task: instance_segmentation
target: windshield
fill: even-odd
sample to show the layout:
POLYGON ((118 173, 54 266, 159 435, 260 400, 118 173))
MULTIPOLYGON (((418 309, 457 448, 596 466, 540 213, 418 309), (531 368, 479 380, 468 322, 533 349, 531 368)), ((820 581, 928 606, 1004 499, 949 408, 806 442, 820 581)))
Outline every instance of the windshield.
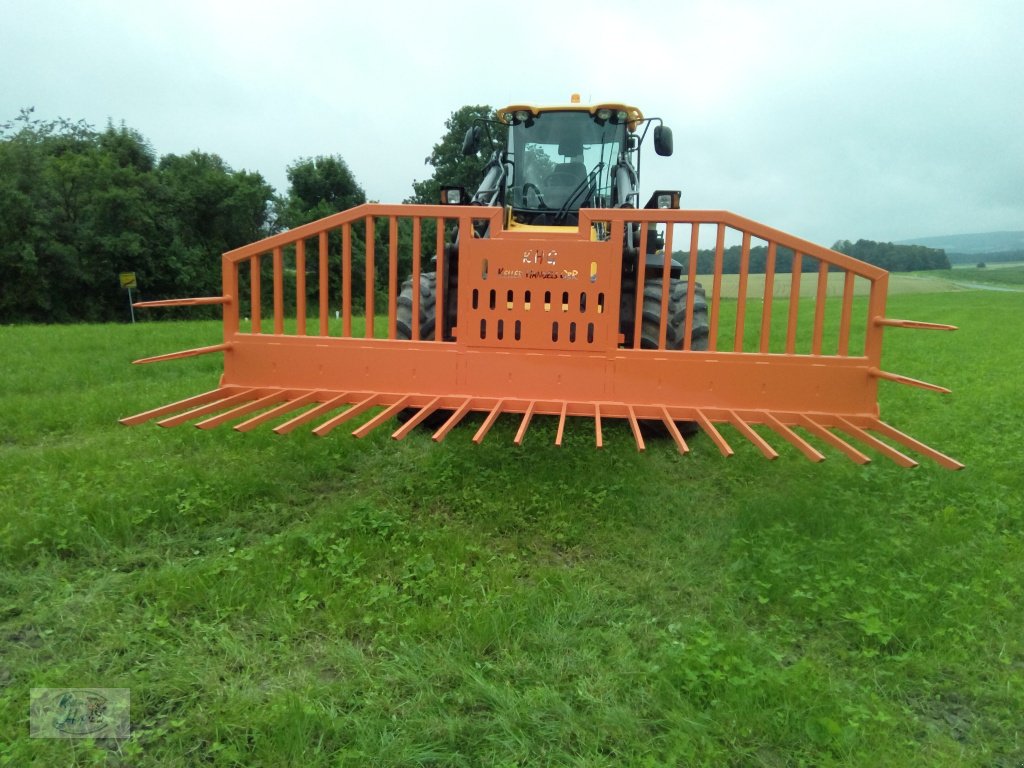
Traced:
POLYGON ((508 202, 513 206, 515 219, 524 223, 570 224, 578 218, 574 214, 582 207, 608 207, 611 199, 611 172, 618 160, 625 136, 625 125, 608 121, 600 121, 586 111, 544 112, 511 128, 511 153, 513 157, 513 173, 510 180, 508 202))

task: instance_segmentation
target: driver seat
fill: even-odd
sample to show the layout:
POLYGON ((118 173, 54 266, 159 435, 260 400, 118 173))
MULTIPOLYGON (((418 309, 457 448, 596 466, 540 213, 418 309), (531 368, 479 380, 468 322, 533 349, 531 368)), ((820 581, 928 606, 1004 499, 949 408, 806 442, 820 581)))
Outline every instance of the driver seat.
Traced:
MULTIPOLYGON (((581 184, 588 176, 583 162, 569 162, 557 166, 555 170, 546 177, 544 184, 544 197, 549 207, 560 208, 565 204, 569 197, 581 184)), ((577 201, 584 201, 587 195, 582 192, 577 195, 577 201)))

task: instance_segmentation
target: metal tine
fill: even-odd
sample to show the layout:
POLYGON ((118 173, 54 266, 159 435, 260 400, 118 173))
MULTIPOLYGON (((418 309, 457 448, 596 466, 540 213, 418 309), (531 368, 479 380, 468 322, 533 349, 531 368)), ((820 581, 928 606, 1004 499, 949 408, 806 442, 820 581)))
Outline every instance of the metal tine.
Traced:
POLYGON ((868 456, 858 450, 816 421, 809 414, 799 414, 800 425, 816 436, 838 449, 857 464, 867 464, 872 461, 868 456))
POLYGON ((213 403, 193 409, 181 414, 160 420, 156 423, 162 427, 170 427, 177 426, 200 416, 216 412, 239 403, 254 399, 260 390, 254 388, 245 390, 213 403))
POLYGON ((532 419, 536 402, 531 400, 524 415, 514 440, 514 444, 518 446, 522 444, 526 432, 532 419))
POLYGON ((800 451, 805 456, 810 460, 817 463, 823 461, 827 458, 812 445, 771 413, 764 411, 757 413, 772 429, 800 451))
POLYGON ((947 469, 959 470, 963 469, 965 465, 898 430, 887 423, 874 419, 868 429, 878 432, 884 436, 924 455, 947 469))
POLYGON ((404 439, 412 430, 438 409, 441 398, 438 396, 422 408, 395 431, 391 436, 393 439, 398 440, 404 439))
POLYGON ((235 431, 246 432, 272 419, 290 412, 296 409, 317 401, 321 392, 313 391, 293 400, 289 400, 269 410, 255 416, 233 427, 235 431))
POLYGON ((603 448, 603 443, 602 422, 601 417, 600 406, 599 402, 594 404, 595 410, 595 426, 596 448, 603 448))
POLYGON ((353 431, 352 435, 358 438, 364 437, 383 423, 394 417, 397 413, 405 407, 412 396, 406 395, 390 406, 369 420, 360 427, 353 431))
POLYGON ((475 444, 480 444, 493 425, 502 410, 505 400, 498 400, 481 426, 472 439, 475 444))
POLYGON ((918 466, 918 462, 906 455, 842 417, 838 417, 841 429, 889 458, 899 465, 906 468, 918 466))
POLYGON ((134 426, 159 417, 216 400, 221 400, 237 391, 238 387, 228 387, 226 388, 213 390, 178 401, 128 417, 120 419, 119 423, 128 426, 134 426))
POLYGON ((670 416, 666 408, 662 405, 661 410, 662 420, 677 446, 680 453, 685 454, 689 452, 688 446, 682 435, 679 431, 674 421, 670 416))
POLYGON ((729 420, 732 425, 757 447, 760 452, 769 460, 773 460, 777 459, 779 455, 775 449, 743 419, 736 412, 729 410, 728 413, 729 420))
POLYGON ((312 433, 319 437, 325 437, 335 428, 346 421, 358 415, 376 405, 381 396, 379 393, 373 393, 361 401, 353 405, 343 412, 333 417, 314 429, 312 433))
POLYGON ((634 411, 632 405, 627 405, 628 418, 632 432, 637 445, 638 451, 643 452, 645 449, 645 443, 634 411))
POLYGON ((351 401, 352 393, 343 393, 277 426, 273 430, 276 434, 283 435, 288 433, 296 428, 313 420, 322 415, 338 408, 351 401))
POLYGON ((432 435, 432 439, 436 442, 441 442, 446 436, 465 416, 471 410, 472 402, 471 398, 467 398, 439 429, 432 435))
POLYGON ((558 426, 555 439, 555 445, 560 447, 563 442, 564 430, 567 414, 568 402, 563 402, 561 409, 558 426))
POLYGON ((730 457, 734 455, 734 451, 722 435, 715 427, 709 418, 699 409, 695 411, 696 416, 696 420, 700 426, 716 446, 724 457, 730 457))
POLYGON ((287 390, 279 390, 254 401, 242 404, 223 413, 209 418, 195 424, 196 428, 208 430, 244 415, 287 399, 290 394, 287 390))

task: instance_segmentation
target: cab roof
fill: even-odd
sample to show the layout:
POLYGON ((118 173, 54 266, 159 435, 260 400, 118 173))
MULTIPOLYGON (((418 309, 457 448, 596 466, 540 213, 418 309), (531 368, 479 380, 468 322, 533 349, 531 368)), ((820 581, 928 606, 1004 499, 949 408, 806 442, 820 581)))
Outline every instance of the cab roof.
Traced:
POLYGON ((569 111, 584 111, 596 116, 599 110, 608 109, 615 113, 626 112, 625 116, 621 120, 635 126, 645 118, 639 108, 618 102, 607 102, 594 105, 584 105, 579 102, 578 96, 574 95, 571 103, 566 105, 558 105, 542 106, 526 104, 514 104, 497 110, 497 118, 504 123, 512 123, 516 112, 526 111, 535 116, 546 112, 569 111))

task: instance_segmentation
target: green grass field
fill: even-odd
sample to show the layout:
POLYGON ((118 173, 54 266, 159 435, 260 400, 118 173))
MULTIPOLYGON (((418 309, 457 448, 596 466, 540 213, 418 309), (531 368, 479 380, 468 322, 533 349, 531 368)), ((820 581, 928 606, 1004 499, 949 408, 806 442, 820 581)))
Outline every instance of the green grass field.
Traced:
POLYGON ((1024 298, 1014 292, 961 291, 894 294, 890 315, 960 325, 957 334, 889 330, 884 367, 953 388, 950 397, 882 383, 882 417, 968 464, 956 474, 927 463, 906 471, 883 459, 861 468, 834 453, 817 466, 780 444, 781 459, 769 463, 741 438, 728 461, 702 436, 684 458, 667 439, 638 454, 625 424, 606 425, 605 450, 594 450, 591 423, 571 422, 564 447, 553 447, 554 422, 539 420, 520 449, 511 444, 518 421, 503 416, 481 447, 470 442, 474 426, 463 425, 439 445, 420 432, 396 444, 384 428, 359 441, 340 430, 323 440, 301 430, 289 435, 119 426, 116 418, 215 387, 221 360, 216 356, 143 367, 128 366, 134 357, 217 342, 218 322, 178 322, 108 326, 0 327, 0 766, 965 766, 1017 768, 1024 763, 1024 423, 1020 379, 1024 364, 1024 298), (132 737, 121 741, 29 739, 29 690, 38 687, 130 688, 132 737))

